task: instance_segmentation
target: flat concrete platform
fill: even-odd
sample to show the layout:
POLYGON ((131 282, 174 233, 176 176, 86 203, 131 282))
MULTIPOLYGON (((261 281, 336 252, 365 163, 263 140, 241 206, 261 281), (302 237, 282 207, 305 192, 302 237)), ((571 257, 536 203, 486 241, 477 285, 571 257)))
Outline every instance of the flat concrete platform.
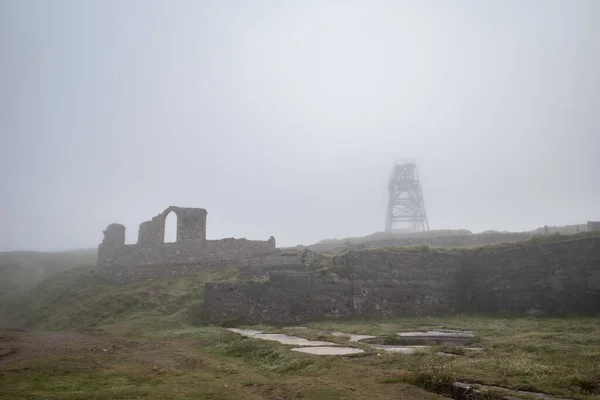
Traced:
POLYGON ((347 347, 303 347, 299 348, 294 348, 290 350, 304 353, 318 355, 342 355, 357 354, 365 352, 361 349, 347 347))

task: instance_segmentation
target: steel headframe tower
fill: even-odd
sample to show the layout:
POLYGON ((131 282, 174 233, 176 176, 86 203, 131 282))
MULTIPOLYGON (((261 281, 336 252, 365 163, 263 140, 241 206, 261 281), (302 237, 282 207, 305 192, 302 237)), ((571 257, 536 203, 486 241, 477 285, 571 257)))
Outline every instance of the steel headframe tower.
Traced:
POLYGON ((389 196, 385 232, 391 232, 394 223, 403 223, 409 232, 429 231, 429 227, 420 183, 417 170, 416 161, 409 159, 395 164, 388 184, 389 196))

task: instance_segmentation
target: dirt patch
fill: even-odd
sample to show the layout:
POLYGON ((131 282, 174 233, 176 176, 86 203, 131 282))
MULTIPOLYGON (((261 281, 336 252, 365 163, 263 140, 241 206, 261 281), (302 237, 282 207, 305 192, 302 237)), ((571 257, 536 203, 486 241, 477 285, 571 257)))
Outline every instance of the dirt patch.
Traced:
POLYGON ((29 331, 17 329, 0 328, 0 365, 7 365, 17 361, 43 358, 52 356, 81 354, 86 353, 111 353, 118 352, 147 351, 162 347, 164 344, 118 338, 114 338, 104 335, 57 331, 29 331))
POLYGON ((249 383, 245 385, 249 394, 259 396, 266 399, 273 400, 286 400, 294 398, 294 394, 286 387, 284 385, 274 384, 259 384, 249 383))
POLYGON ((114 345, 109 339, 70 332, 37 332, 14 329, 0 329, 0 335, 1 341, 11 348, 11 352, 0 353, 0 365, 6 365, 15 361, 48 357, 49 356, 74 354, 86 351, 109 351, 114 345))
POLYGON ((18 343, 15 339, 14 333, 9 329, 0 329, 0 360, 16 352, 18 348, 18 343))

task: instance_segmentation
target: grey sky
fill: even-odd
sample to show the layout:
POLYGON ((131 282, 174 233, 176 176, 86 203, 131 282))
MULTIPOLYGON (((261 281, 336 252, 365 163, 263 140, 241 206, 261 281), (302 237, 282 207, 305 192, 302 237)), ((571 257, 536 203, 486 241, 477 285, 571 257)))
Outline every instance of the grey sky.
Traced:
POLYGON ((309 244, 323 238, 362 235, 384 229, 387 179, 395 159, 410 156, 417 158, 431 228, 522 230, 600 219, 600 2, 596 0, 312 1, 299 1, 0 0, 0 250, 19 249, 49 250, 96 246, 106 225, 115 221, 127 226, 127 242, 135 242, 139 223, 174 205, 208 208, 208 238, 235 237, 266 239, 273 234, 281 245, 309 244))

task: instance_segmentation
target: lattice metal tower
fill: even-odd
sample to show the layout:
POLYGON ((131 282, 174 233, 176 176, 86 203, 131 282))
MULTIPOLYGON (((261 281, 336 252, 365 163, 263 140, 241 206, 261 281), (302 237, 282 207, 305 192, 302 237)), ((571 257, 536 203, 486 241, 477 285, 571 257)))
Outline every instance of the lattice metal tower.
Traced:
POLYGON ((394 223, 402 223, 403 228, 411 232, 425 231, 429 231, 429 227, 420 183, 417 170, 416 162, 411 159, 394 165, 388 186, 389 196, 385 231, 391 233, 394 223))

